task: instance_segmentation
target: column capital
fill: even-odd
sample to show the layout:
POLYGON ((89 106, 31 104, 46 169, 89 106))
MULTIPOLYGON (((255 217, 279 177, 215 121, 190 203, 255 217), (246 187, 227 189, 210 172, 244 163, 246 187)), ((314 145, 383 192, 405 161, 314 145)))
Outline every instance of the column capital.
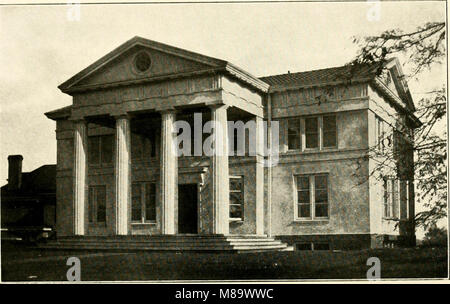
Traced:
POLYGON ((116 114, 111 114, 110 116, 114 118, 115 120, 122 119, 126 119, 130 120, 132 117, 132 115, 128 113, 118 113, 116 114))
POLYGON ((177 110, 172 106, 160 106, 155 109, 155 111, 160 113, 161 114, 173 114, 177 112, 177 110))
POLYGON ((87 119, 86 121, 85 117, 69 117, 69 119, 68 120, 73 122, 74 123, 87 123, 87 119))
POLYGON ((231 106, 230 105, 222 103, 218 104, 210 104, 206 105, 213 111, 214 110, 218 110, 216 109, 222 108, 226 110, 227 109, 231 106))

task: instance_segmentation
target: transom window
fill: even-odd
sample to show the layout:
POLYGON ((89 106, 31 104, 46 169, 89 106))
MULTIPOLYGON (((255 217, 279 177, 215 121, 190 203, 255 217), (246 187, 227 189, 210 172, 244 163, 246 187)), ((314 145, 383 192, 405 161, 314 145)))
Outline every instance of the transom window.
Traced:
POLYGON ((132 183, 132 211, 131 218, 132 222, 137 223, 147 223, 156 221, 156 187, 155 183, 142 182, 132 183))
POLYGON ((297 196, 295 212, 295 219, 323 219, 328 218, 329 214, 328 191, 328 174, 320 174, 318 175, 303 175, 295 176, 297 196))
POLYGON ((230 197, 229 201, 230 211, 229 218, 232 220, 243 220, 244 193, 243 176, 234 176, 229 178, 230 188, 230 197))
POLYGON ((296 118, 288 120, 287 136, 288 146, 288 150, 299 150, 320 149, 337 147, 337 138, 336 115, 323 115, 319 116, 300 118, 296 118))
POLYGON ((88 136, 88 160, 89 164, 94 165, 103 165, 112 164, 113 160, 114 144, 114 135, 104 135, 100 136, 88 136))
POLYGON ((93 224, 100 223, 106 223, 106 186, 102 185, 103 186, 89 186, 89 222, 93 224))

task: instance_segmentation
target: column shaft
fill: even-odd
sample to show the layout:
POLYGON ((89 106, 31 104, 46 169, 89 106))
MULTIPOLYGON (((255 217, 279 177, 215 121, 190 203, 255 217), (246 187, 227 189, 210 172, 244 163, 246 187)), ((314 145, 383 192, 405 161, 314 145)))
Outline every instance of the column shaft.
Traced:
POLYGON ((220 106, 215 106, 211 108, 211 118, 214 128, 213 134, 214 148, 213 154, 211 158, 212 178, 212 200, 214 216, 213 223, 213 233, 218 234, 229 234, 229 178, 228 155, 228 141, 227 110, 227 106, 222 105, 220 106))
POLYGON ((128 235, 128 208, 130 192, 130 127, 129 118, 125 116, 121 116, 116 119, 116 147, 115 151, 116 155, 115 160, 115 196, 116 200, 115 217, 115 231, 116 235, 128 235))
POLYGON ((260 235, 264 235, 264 150, 264 130, 263 119, 260 117, 255 117, 256 125, 256 139, 255 143, 256 147, 256 159, 255 178, 256 188, 255 186, 256 194, 256 202, 255 206, 256 210, 256 234, 260 235))
POLYGON ((176 114, 172 111, 168 111, 166 112, 162 112, 161 139, 160 168, 160 178, 161 210, 161 230, 162 234, 175 234, 175 204, 176 196, 175 198, 177 183, 177 158, 174 147, 174 141, 175 137, 173 123, 174 123, 176 114))
POLYGON ((85 233, 84 225, 86 193, 87 165, 87 159, 86 155, 87 149, 87 125, 85 121, 79 121, 75 123, 74 142, 74 154, 73 197, 73 223, 74 235, 84 235, 85 233))

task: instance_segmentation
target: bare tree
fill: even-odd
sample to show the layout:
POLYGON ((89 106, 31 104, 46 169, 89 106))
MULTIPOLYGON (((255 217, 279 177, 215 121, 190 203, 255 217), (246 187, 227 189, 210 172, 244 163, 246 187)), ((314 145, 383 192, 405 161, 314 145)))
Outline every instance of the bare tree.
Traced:
MULTIPOLYGON (((381 178, 392 172, 397 172, 402 163, 398 161, 398 154, 412 154, 415 160, 414 180, 418 191, 417 195, 418 201, 428 210, 417 213, 414 224, 427 228, 434 225, 440 219, 447 216, 447 153, 446 149, 447 141, 447 132, 440 130, 436 130, 438 123, 447 117, 447 95, 445 87, 442 83, 441 88, 428 92, 425 97, 418 101, 415 114, 423 124, 411 134, 405 133, 402 129, 396 130, 402 138, 414 137, 410 145, 405 141, 398 147, 382 149, 378 147, 371 147, 367 157, 374 159, 376 164, 369 174, 381 178)), ((399 29, 394 29, 385 31, 379 35, 360 38, 355 37, 353 41, 359 45, 359 51, 356 57, 349 65, 354 66, 369 65, 375 67, 377 76, 383 77, 385 63, 392 57, 400 54, 406 58, 405 65, 410 72, 408 78, 417 77, 424 71, 444 62, 446 54, 445 44, 446 32, 445 22, 431 22, 420 26, 410 32, 405 32, 399 29)))

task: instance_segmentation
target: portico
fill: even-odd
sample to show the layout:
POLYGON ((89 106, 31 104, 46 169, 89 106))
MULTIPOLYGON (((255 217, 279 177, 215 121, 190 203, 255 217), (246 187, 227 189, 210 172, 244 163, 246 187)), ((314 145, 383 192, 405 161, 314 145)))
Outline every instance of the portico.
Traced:
MULTIPOLYGON (((264 210, 263 202, 264 176, 261 153, 254 157, 233 160, 234 166, 230 164, 228 155, 229 139, 227 121, 236 118, 263 120, 263 93, 267 91, 268 85, 227 62, 186 51, 141 38, 135 37, 59 86, 64 93, 73 96, 73 104, 61 119, 57 113, 52 117, 60 124, 70 124, 73 133, 64 135, 73 142, 73 165, 59 171, 70 170, 73 188, 71 208, 67 208, 73 214, 71 229, 62 226, 65 235, 132 235, 136 234, 163 235, 179 234, 180 205, 180 197, 187 201, 197 202, 197 233, 207 235, 214 234, 227 235, 241 231, 247 234, 264 234, 264 210), (178 120, 191 119, 194 113, 201 113, 203 122, 210 120, 213 126, 221 125, 221 132, 212 127, 210 134, 215 154, 198 156, 177 156, 174 143, 177 134, 173 124, 178 120), (243 208, 251 210, 237 210, 235 214, 241 214, 240 224, 230 221, 230 175, 230 171, 239 172, 240 168, 251 167, 251 177, 243 177, 256 184, 248 195, 241 190, 243 208), (179 185, 193 185, 182 190, 197 188, 196 198, 189 198, 183 193, 178 193, 179 185), (113 141, 113 149, 108 151, 106 135, 113 141), (244 197, 251 197, 251 202, 244 201, 244 197), (253 215, 244 218, 244 212, 253 215), (105 138, 89 140, 96 136, 105 138), (99 158, 99 165, 92 160, 99 158), (242 226, 234 230, 233 225, 242 226), (111 151, 111 163, 108 156, 111 151)), ((61 175, 60 184, 68 183, 69 179, 61 175)), ((188 218, 189 211, 183 211, 181 217, 188 218)))

